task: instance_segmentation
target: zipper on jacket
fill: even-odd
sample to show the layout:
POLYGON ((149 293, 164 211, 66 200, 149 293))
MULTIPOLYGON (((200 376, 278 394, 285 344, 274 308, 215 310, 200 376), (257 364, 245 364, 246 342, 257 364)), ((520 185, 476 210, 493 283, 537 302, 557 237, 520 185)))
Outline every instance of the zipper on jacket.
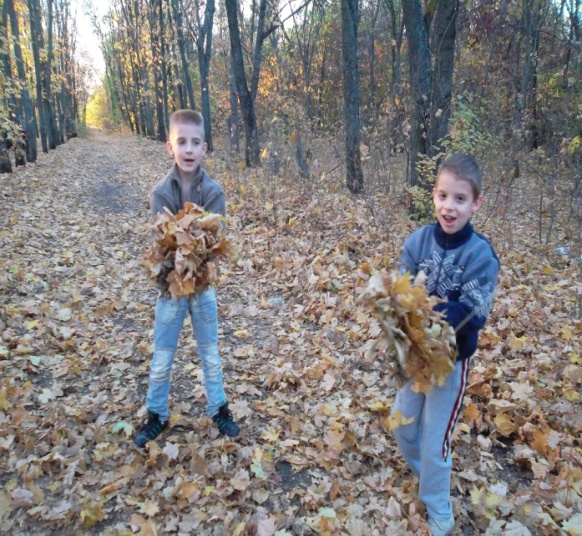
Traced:
MULTIPOLYGON (((438 293, 438 290, 440 282, 440 278, 446 255, 446 253, 448 249, 448 243, 449 239, 447 235, 445 238, 443 252, 441 259, 441 261, 439 265, 438 270, 435 287, 435 293, 438 293)), ((443 298, 446 296, 440 296, 439 294, 439 297, 443 298)))

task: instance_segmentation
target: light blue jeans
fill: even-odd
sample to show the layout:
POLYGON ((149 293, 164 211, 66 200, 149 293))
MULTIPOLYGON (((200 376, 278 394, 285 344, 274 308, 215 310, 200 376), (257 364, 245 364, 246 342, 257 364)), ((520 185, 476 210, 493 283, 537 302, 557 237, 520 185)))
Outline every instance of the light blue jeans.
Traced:
POLYGON ((410 424, 397 426, 393 431, 400 451, 411 469, 419 477, 419 497, 426 507, 429 516, 440 523, 448 520, 452 514, 452 507, 450 497, 450 482, 452 463, 450 448, 451 437, 460 413, 467 383, 470 359, 458 362, 442 387, 435 386, 428 394, 412 392, 412 382, 409 382, 398 391, 393 405, 392 414, 399 410, 405 418, 414 418, 410 424))
POLYGON ((148 393, 146 403, 148 410, 157 413, 161 420, 168 420, 169 413, 170 374, 182 326, 187 312, 190 314, 201 360, 207 397, 207 415, 213 416, 226 401, 226 396, 223 385, 222 361, 218 349, 218 323, 217 304, 215 290, 211 287, 202 293, 187 297, 173 298, 159 297, 156 303, 154 333, 154 352, 150 368, 148 393))

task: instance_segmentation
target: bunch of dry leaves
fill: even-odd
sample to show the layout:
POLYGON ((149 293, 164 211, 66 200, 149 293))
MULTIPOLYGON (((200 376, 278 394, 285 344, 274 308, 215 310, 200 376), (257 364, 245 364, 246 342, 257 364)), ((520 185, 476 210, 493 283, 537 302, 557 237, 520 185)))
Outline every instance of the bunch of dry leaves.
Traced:
POLYGON ((175 215, 168 210, 155 216, 151 228, 155 237, 153 244, 147 248, 143 263, 151 279, 164 293, 168 293, 173 297, 187 296, 204 290, 217 281, 217 261, 235 259, 235 249, 231 241, 223 234, 222 217, 218 214, 208 213, 196 204, 187 202, 184 209, 175 215))
POLYGON ((428 393, 435 384, 443 385, 449 373, 453 370, 457 354, 454 329, 444 320, 442 314, 433 310, 434 306, 441 301, 438 297, 428 295, 423 277, 416 277, 413 283, 409 273, 402 275, 397 272, 383 273, 373 275, 359 299, 378 317, 381 334, 373 348, 401 383, 413 379, 413 389, 418 392, 428 393))

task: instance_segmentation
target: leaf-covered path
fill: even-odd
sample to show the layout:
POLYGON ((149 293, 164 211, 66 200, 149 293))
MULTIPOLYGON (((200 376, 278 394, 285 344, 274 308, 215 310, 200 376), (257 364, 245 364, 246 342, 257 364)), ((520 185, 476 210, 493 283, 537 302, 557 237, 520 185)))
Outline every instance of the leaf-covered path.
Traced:
MULTIPOLYGON (((381 224, 372 218, 366 201, 350 199, 324 178, 308 186, 267 177, 262 172, 244 171, 215 153, 206 164, 211 174, 226 187, 231 234, 242 248, 238 265, 226 267, 218 290, 221 350, 231 407, 244 432, 235 443, 219 436, 204 414, 205 400, 194 340, 185 328, 173 375, 171 427, 147 451, 136 449, 130 438, 144 417, 155 291, 140 264, 149 218, 148 192, 170 165, 163 144, 126 137, 109 137, 98 133, 87 139, 74 139, 24 169, 0 177, 0 333, 0 534, 222 534, 270 536, 291 534, 368 535, 427 534, 414 480, 401 462, 387 426, 394 386, 366 351, 378 332, 376 323, 355 301, 373 270, 396 266, 403 239, 413 226, 389 205, 378 205, 385 214, 381 224)), ((580 387, 582 380, 581 321, 576 315, 577 262, 531 244, 515 220, 511 245, 499 239, 503 268, 495 307, 473 367, 465 412, 455 441, 453 495, 457 524, 454 534, 580 534, 582 482, 580 387)))

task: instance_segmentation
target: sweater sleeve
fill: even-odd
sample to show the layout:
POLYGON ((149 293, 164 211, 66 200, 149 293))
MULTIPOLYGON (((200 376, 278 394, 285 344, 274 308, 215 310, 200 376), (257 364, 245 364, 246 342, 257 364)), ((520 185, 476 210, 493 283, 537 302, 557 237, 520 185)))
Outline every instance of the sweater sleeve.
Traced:
POLYGON ((403 275, 408 272, 413 276, 417 275, 418 269, 418 263, 413 254, 413 250, 418 252, 419 244, 418 235, 419 231, 416 231, 408 237, 404 243, 400 267, 400 271, 403 275))
POLYGON ((484 326, 492 305, 499 268, 498 260, 493 254, 479 254, 476 259, 468 265, 464 273, 458 301, 451 301, 435 306, 435 310, 444 312, 448 323, 455 329, 463 323, 457 334, 462 335, 479 330, 484 326))
POLYGON ((209 212, 220 214, 223 216, 226 216, 226 207, 225 196, 224 192, 221 187, 212 191, 208 197, 208 198, 204 200, 204 209, 209 212))
POLYGON ((151 194, 151 217, 155 216, 159 213, 164 212, 164 207, 167 206, 172 211, 172 206, 165 197, 155 190, 151 194))

